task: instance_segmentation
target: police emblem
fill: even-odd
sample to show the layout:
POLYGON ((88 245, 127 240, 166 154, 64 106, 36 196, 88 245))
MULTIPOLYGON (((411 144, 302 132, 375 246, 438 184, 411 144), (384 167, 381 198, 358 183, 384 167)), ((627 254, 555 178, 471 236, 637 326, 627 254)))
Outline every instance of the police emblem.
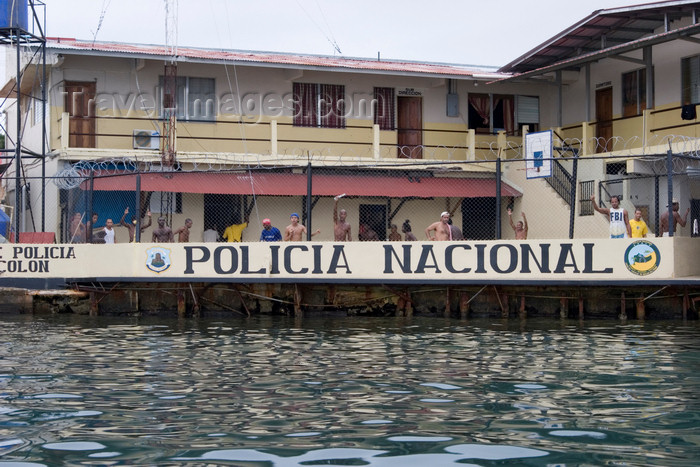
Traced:
POLYGON ((146 252, 147 258, 146 262, 146 266, 148 269, 157 273, 161 273, 169 268, 171 264, 170 254, 170 250, 165 248, 158 247, 149 248, 146 252))
POLYGON ((631 243, 625 251, 624 260, 627 269, 634 274, 644 276, 653 273, 659 266, 661 257, 658 248, 651 242, 644 240, 639 240, 631 243))

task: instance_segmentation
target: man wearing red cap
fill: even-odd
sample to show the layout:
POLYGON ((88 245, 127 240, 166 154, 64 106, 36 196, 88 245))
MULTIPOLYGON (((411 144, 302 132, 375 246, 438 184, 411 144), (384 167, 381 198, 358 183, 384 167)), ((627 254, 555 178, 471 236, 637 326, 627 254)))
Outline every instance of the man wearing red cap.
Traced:
POLYGON ((266 218, 262 221, 263 229, 260 236, 260 241, 271 242, 282 241, 282 236, 280 230, 272 226, 270 219, 266 218))

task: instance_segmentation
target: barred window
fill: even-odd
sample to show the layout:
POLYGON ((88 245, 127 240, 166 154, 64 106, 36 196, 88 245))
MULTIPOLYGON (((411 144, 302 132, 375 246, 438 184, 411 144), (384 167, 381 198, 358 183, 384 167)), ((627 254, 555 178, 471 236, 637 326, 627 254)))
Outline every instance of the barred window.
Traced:
POLYGON ((379 125, 380 130, 395 130, 394 120, 395 122, 395 93, 394 88, 380 87, 374 87, 374 124, 379 125))
POLYGON ((345 128, 345 85, 320 84, 316 83, 293 83, 293 92, 294 106, 293 125, 304 127, 337 128, 345 128))
POLYGON ((581 181, 579 184, 580 188, 579 193, 580 206, 579 211, 579 216, 586 216, 593 215, 594 211, 592 202, 589 198, 594 194, 595 182, 592 180, 588 181, 581 181))
POLYGON ((696 104, 700 103, 700 55, 681 59, 681 92, 682 104, 696 104))

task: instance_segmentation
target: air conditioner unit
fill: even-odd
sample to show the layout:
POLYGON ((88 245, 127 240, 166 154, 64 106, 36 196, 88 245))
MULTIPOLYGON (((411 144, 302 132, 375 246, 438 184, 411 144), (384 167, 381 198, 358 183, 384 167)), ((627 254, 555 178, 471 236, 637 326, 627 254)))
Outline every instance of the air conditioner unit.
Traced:
POLYGON ((154 130, 133 130, 133 149, 160 149, 160 136, 158 131, 154 130))

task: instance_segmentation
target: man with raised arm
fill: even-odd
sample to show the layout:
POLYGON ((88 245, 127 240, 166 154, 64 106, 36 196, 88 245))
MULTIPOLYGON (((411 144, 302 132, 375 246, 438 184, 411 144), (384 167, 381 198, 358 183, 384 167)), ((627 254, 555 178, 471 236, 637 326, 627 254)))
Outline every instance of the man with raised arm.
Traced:
MULTIPOLYGON (((129 223, 125 222, 125 218, 129 212, 128 206, 124 211, 124 213, 119 224, 124 227, 128 229, 129 235, 129 242, 131 243, 135 241, 135 233, 137 220, 133 215, 129 223)), ((143 221, 140 228, 142 234, 147 228, 151 226, 152 222, 152 215, 149 209, 146 214, 148 221, 144 225, 143 221)))
POLYGON ((627 210, 619 206, 620 201, 618 196, 613 195, 610 199, 611 208, 602 208, 598 206, 594 195, 590 197, 594 210, 607 216, 610 223, 610 238, 627 238, 631 237, 631 231, 628 214, 627 210))
MULTIPOLYGON (((687 208, 687 209, 683 218, 682 219, 679 213, 679 202, 675 197, 671 202, 673 220, 674 232, 674 236, 677 231, 676 227, 679 223, 681 227, 686 227, 687 218, 691 208, 687 208)), ((667 237, 669 236, 669 216, 668 209, 661 214, 660 219, 660 224, 659 235, 667 237)))
POLYGON ((514 230, 515 235, 515 239, 522 240, 526 240, 528 232, 528 226, 526 216, 524 212, 521 212, 521 215, 524 221, 518 221, 517 224, 514 224, 512 218, 512 209, 508 209, 509 220, 511 228, 514 230))

